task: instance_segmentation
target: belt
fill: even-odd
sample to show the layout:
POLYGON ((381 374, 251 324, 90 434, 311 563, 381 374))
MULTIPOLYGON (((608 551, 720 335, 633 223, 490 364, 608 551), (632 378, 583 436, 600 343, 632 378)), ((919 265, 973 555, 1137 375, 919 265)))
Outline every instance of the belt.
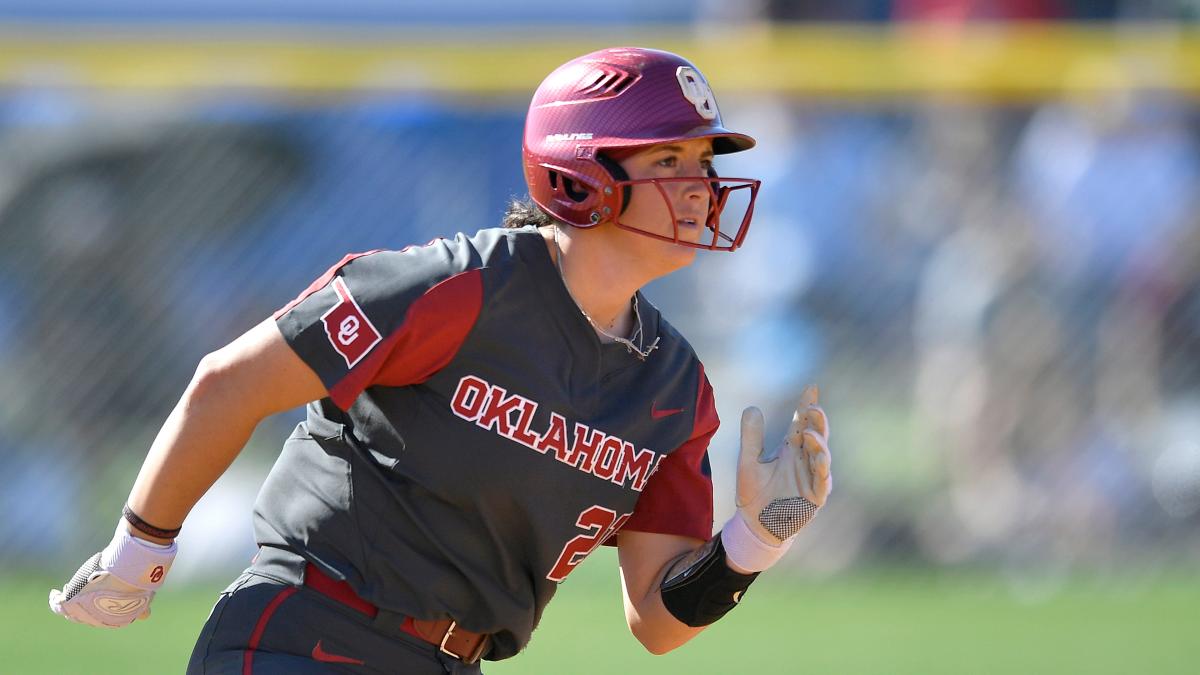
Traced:
MULTIPOLYGON (((430 620, 418 620, 406 615, 400 627, 404 631, 438 647, 442 652, 457 658, 467 664, 475 664, 490 644, 490 635, 472 632, 461 628, 452 619, 430 620)), ((359 596, 347 582, 335 580, 310 563, 305 564, 304 585, 372 618, 378 615, 380 609, 359 596)))

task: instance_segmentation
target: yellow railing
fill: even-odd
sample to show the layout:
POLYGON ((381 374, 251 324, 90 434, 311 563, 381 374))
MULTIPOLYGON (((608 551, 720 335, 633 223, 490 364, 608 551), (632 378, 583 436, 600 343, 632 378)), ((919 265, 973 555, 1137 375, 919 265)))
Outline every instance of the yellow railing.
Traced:
POLYGON ((698 64, 720 92, 778 92, 827 97, 886 97, 916 94, 947 94, 1000 98, 1034 98, 1071 92, 1162 88, 1192 95, 1200 91, 1200 31, 1160 23, 1129 28, 1097 25, 975 25, 960 29, 915 26, 878 28, 843 25, 722 29, 697 27, 616 32, 548 28, 530 33, 429 29, 305 32, 250 26, 199 29, 182 26, 93 27, 68 30, 0 24, 0 86, 49 85, 127 89, 263 88, 317 93, 350 90, 418 90, 457 94, 528 94, 553 66, 590 49, 615 44, 635 44, 679 51, 698 64))

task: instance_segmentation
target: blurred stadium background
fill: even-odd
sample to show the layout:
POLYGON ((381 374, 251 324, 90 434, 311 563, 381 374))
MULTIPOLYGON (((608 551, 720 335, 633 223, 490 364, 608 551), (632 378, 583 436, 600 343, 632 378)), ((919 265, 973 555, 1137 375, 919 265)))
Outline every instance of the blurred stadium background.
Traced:
POLYGON ((155 604, 157 619, 117 636, 50 621, 44 592, 106 541, 147 447, 201 358, 282 305, 346 252, 401 246, 496 224, 508 198, 524 195, 519 159, 523 112, 536 83, 558 63, 594 48, 624 43, 673 49, 691 58, 710 78, 728 124, 758 136, 758 149, 720 161, 722 174, 764 179, 747 246, 734 255, 702 254, 693 268, 654 285, 648 294, 689 337, 708 365, 725 425, 712 446, 719 523, 730 514, 740 408, 760 405, 776 438, 803 383, 818 381, 834 426, 835 495, 821 516, 732 619, 677 654, 655 661, 623 633, 612 552, 602 551, 567 583, 525 656, 488 672, 732 672, 779 657, 780 644, 822 647, 776 672, 949 672, 1196 672, 1200 608, 1200 135, 1200 2, 1190 0, 617 1, 569 9, 551 0, 382 2, 0 0, 0 369, 0 638, 1 672, 179 672, 212 598, 251 556, 250 503, 299 411, 266 421, 235 465, 188 519, 171 583, 155 604))

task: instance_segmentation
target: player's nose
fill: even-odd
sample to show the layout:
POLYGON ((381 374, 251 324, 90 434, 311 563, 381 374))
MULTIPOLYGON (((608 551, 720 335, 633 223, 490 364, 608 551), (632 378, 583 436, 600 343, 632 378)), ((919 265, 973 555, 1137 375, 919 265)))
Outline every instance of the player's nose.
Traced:
POLYGON ((700 178, 681 182, 682 187, 680 195, 689 205, 704 204, 712 197, 711 190, 707 180, 700 178))

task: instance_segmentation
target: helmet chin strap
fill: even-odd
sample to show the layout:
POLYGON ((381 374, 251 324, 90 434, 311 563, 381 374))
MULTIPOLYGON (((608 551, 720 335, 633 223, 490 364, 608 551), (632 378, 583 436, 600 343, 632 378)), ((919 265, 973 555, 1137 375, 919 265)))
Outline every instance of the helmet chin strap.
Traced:
POLYGON ((630 338, 621 337, 608 332, 586 312, 575 298, 566 280, 563 261, 564 256, 559 240, 559 226, 556 222, 553 226, 553 238, 556 251, 556 266, 568 294, 575 303, 581 314, 595 330, 617 343, 622 344, 628 352, 635 355, 639 360, 644 361, 658 346, 660 339, 658 336, 648 347, 644 347, 644 340, 643 325, 636 292, 633 296, 632 304, 635 320, 635 329, 630 338), (637 340, 636 346, 632 340, 637 340))

